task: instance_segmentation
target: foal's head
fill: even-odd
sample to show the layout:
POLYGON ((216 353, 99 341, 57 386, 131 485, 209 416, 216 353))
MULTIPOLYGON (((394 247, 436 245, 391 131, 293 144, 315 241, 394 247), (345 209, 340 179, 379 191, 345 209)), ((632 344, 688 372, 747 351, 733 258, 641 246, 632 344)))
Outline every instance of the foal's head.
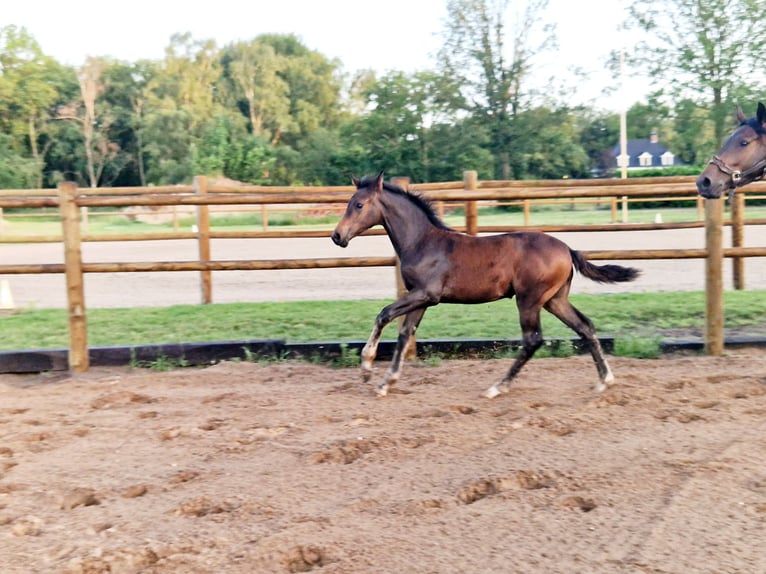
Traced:
POLYGON ((345 212, 332 235, 332 241, 337 245, 344 247, 355 237, 373 226, 383 222, 382 208, 380 202, 380 195, 383 190, 383 171, 373 177, 367 176, 360 179, 352 177, 353 184, 356 186, 357 190, 349 201, 345 212))
POLYGON ((739 108, 736 117, 740 125, 724 142, 720 149, 697 179, 696 184, 700 195, 707 198, 719 198, 724 190, 730 190, 762 178, 766 172, 766 108, 763 103, 758 103, 756 117, 747 119, 739 108))

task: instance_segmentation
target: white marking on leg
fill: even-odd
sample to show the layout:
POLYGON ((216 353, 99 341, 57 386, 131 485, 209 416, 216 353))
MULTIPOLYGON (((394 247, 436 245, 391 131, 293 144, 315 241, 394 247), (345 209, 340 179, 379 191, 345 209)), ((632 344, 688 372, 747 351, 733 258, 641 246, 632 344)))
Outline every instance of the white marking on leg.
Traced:
POLYGON ((386 385, 392 385, 398 382, 399 378, 399 371, 394 371, 390 367, 385 376, 385 381, 386 385))
POLYGON ((363 379, 365 382, 370 380, 373 373, 373 363, 377 353, 377 348, 379 339, 375 339, 375 328, 362 350, 362 357, 361 366, 363 373, 363 379))
POLYGON ((613 374, 608 364, 605 361, 606 373, 604 376, 599 382, 594 385, 594 391, 599 392, 603 392, 609 385, 613 383, 615 379, 613 374))
POLYGON ((499 395, 503 393, 498 389, 498 385, 494 385, 488 389, 484 394, 486 398, 490 399, 494 398, 499 395))
POLYGON ((593 390, 596 392, 603 392, 607 387, 603 382, 599 381, 594 385, 593 390))

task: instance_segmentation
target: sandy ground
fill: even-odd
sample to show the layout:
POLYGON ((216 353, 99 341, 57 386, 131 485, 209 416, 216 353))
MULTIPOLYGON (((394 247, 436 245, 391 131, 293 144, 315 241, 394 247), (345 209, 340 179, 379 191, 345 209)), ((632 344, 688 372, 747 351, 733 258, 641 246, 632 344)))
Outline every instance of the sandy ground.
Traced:
MULTIPOLYGON (((271 301, 316 300, 390 299, 395 296, 395 271, 393 267, 380 268, 265 271, 226 271, 213 273, 213 300, 217 303, 271 301)), ((88 274, 85 279, 87 308, 151 306, 166 306, 176 304, 197 304, 202 300, 198 272, 161 272, 157 273, 122 273, 88 274)), ((356 238, 346 250, 333 245, 329 238, 295 239, 213 240, 212 259, 219 260, 392 256, 393 250, 386 236, 356 238)), ((632 284, 600 285, 576 275, 572 293, 642 292, 704 290, 704 260, 657 260, 617 262, 643 269, 643 275, 632 284)), ((563 233, 553 234, 578 250, 619 249, 664 249, 705 248, 704 229, 639 232, 563 233)), ((87 262, 185 261, 197 259, 196 243, 191 240, 112 243, 86 243, 83 247, 83 259, 87 262)), ((16 307, 23 308, 66 308, 66 293, 63 275, 0 275, 0 279, 8 280, 16 307)), ((63 250, 60 244, 0 244, 0 261, 4 264, 63 263, 63 250)), ((766 258, 748 258, 745 263, 746 289, 766 289, 766 258)), ((749 226, 745 235, 745 246, 766 246, 766 226, 749 226)), ((724 288, 731 289, 731 261, 727 259, 724 266, 724 288)), ((731 245, 727 228, 723 245, 731 245)))
POLYGON ((273 364, 225 363, 203 369, 164 372, 97 368, 83 375, 0 375, 0 569, 4 574, 73 573, 439 573, 639 573, 766 573, 766 350, 744 349, 720 357, 680 356, 651 360, 611 359, 618 383, 599 395, 590 390, 596 374, 589 357, 532 360, 508 395, 489 401, 479 395, 509 367, 509 360, 456 360, 408 365, 399 386, 386 399, 374 399, 371 385, 359 382, 359 371, 294 362, 273 364))

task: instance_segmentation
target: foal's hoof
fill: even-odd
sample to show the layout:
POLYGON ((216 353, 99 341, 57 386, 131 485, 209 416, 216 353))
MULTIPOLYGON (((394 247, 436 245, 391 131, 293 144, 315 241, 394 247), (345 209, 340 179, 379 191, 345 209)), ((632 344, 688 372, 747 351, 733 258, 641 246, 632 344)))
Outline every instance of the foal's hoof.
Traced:
POLYGON ((376 389, 376 395, 379 399, 380 398, 387 396, 388 392, 388 385, 386 384, 381 384, 383 385, 379 385, 376 389))
POLYGON ((594 392, 602 392, 614 383, 615 379, 613 374, 610 369, 604 378, 595 384, 593 388, 594 392))
POLYGON ((372 377, 373 373, 372 369, 367 369, 363 367, 361 371, 362 381, 366 383, 369 382, 372 377))
POLYGON ((495 386, 491 386, 483 395, 485 398, 492 399, 503 393, 495 386))

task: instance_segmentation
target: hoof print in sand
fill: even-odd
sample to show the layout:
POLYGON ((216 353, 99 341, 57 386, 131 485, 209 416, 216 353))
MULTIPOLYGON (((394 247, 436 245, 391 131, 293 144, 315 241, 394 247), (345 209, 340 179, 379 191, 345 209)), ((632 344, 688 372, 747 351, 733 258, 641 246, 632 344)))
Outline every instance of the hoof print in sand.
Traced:
POLYGON ((469 483, 458 492, 457 497, 458 501, 463 504, 471 504, 483 499, 506 491, 519 490, 533 490, 551 487, 555 485, 554 480, 544 472, 520 470, 503 477, 478 479, 469 483))
POLYGON ((294 573, 308 572, 316 568, 322 568, 326 560, 323 552, 320 548, 313 546, 296 546, 288 551, 284 561, 288 571, 294 573))

